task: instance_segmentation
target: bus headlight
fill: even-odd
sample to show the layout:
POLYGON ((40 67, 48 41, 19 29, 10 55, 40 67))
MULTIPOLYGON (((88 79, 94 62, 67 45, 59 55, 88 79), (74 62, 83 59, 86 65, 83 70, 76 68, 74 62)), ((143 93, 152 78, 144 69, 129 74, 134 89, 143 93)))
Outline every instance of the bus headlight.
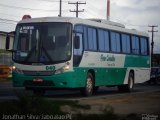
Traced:
POLYGON ((56 74, 62 73, 67 71, 71 68, 70 67, 69 65, 66 65, 61 68, 56 70, 55 73, 56 74))
POLYGON ((14 73, 23 74, 23 71, 18 68, 15 66, 12 67, 12 72, 14 73))
POLYGON ((70 66, 69 68, 69 65, 65 65, 63 68, 65 72, 66 71, 69 70, 70 66))

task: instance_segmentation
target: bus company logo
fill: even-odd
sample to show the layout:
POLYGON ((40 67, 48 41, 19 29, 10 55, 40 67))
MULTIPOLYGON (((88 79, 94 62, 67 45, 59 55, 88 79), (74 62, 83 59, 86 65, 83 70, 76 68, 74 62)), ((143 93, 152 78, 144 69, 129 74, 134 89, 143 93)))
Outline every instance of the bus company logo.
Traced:
POLYGON ((110 56, 109 55, 105 56, 102 54, 101 53, 100 60, 103 61, 108 61, 115 62, 115 56, 114 55, 110 56))

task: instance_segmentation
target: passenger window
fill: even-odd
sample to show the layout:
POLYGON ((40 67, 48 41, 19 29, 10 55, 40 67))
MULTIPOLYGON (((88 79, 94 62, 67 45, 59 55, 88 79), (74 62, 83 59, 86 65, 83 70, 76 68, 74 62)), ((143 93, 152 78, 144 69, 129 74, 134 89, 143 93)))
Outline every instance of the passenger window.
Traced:
POLYGON ((88 49, 88 45, 87 32, 87 27, 84 27, 84 49, 87 50, 88 49))
POLYGON ((101 30, 99 28, 98 32, 98 36, 99 50, 102 51, 109 51, 109 36, 107 31, 101 30))
POLYGON ((143 55, 147 55, 148 54, 148 50, 147 39, 145 38, 140 38, 141 44, 141 54, 143 55))
POLYGON ((122 35, 122 52, 125 53, 130 53, 130 39, 129 35, 123 34, 122 35))
POLYGON ((89 48, 87 49, 91 50, 95 50, 93 51, 97 50, 97 42, 96 29, 92 28, 88 28, 88 42, 89 46, 88 44, 89 48))
POLYGON ((121 51, 120 48, 120 34, 115 32, 111 32, 111 51, 116 52, 120 52, 121 51))
POLYGON ((139 54, 139 38, 135 36, 132 36, 132 53, 135 54, 139 54))

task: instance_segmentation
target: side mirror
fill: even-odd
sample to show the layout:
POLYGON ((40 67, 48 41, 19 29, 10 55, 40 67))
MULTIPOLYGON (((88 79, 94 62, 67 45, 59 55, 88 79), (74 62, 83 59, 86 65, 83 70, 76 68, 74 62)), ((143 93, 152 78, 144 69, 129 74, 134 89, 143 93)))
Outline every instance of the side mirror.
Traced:
POLYGON ((80 47, 80 37, 79 36, 75 36, 74 39, 74 47, 75 49, 79 49, 80 47))
POLYGON ((6 42, 5 49, 8 50, 10 46, 10 37, 7 33, 6 40, 6 42))

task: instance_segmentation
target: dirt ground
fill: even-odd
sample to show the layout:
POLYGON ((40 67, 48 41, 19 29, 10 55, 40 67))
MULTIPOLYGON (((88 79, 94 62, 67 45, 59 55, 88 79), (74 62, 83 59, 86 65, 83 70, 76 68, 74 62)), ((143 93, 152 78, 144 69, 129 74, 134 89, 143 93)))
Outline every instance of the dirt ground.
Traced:
POLYGON ((147 93, 143 93, 133 94, 129 94, 125 96, 126 95, 112 97, 110 98, 98 99, 82 100, 78 102, 81 104, 86 104, 91 106, 92 113, 95 112, 101 112, 98 110, 102 110, 106 108, 106 106, 112 106, 116 114, 129 114, 133 113, 142 114, 149 114, 151 113, 160 114, 160 92, 151 92, 147 93))
POLYGON ((62 110, 67 111, 73 113, 91 114, 101 114, 105 112, 103 111, 111 111, 113 110, 115 114, 152 114, 160 115, 160 91, 158 92, 152 92, 142 93, 130 94, 113 96, 109 97, 99 98, 89 99, 79 100, 79 104, 84 105, 89 105, 90 107, 90 109, 85 109, 87 110, 81 109, 73 109, 68 107, 70 106, 63 106, 62 110))

